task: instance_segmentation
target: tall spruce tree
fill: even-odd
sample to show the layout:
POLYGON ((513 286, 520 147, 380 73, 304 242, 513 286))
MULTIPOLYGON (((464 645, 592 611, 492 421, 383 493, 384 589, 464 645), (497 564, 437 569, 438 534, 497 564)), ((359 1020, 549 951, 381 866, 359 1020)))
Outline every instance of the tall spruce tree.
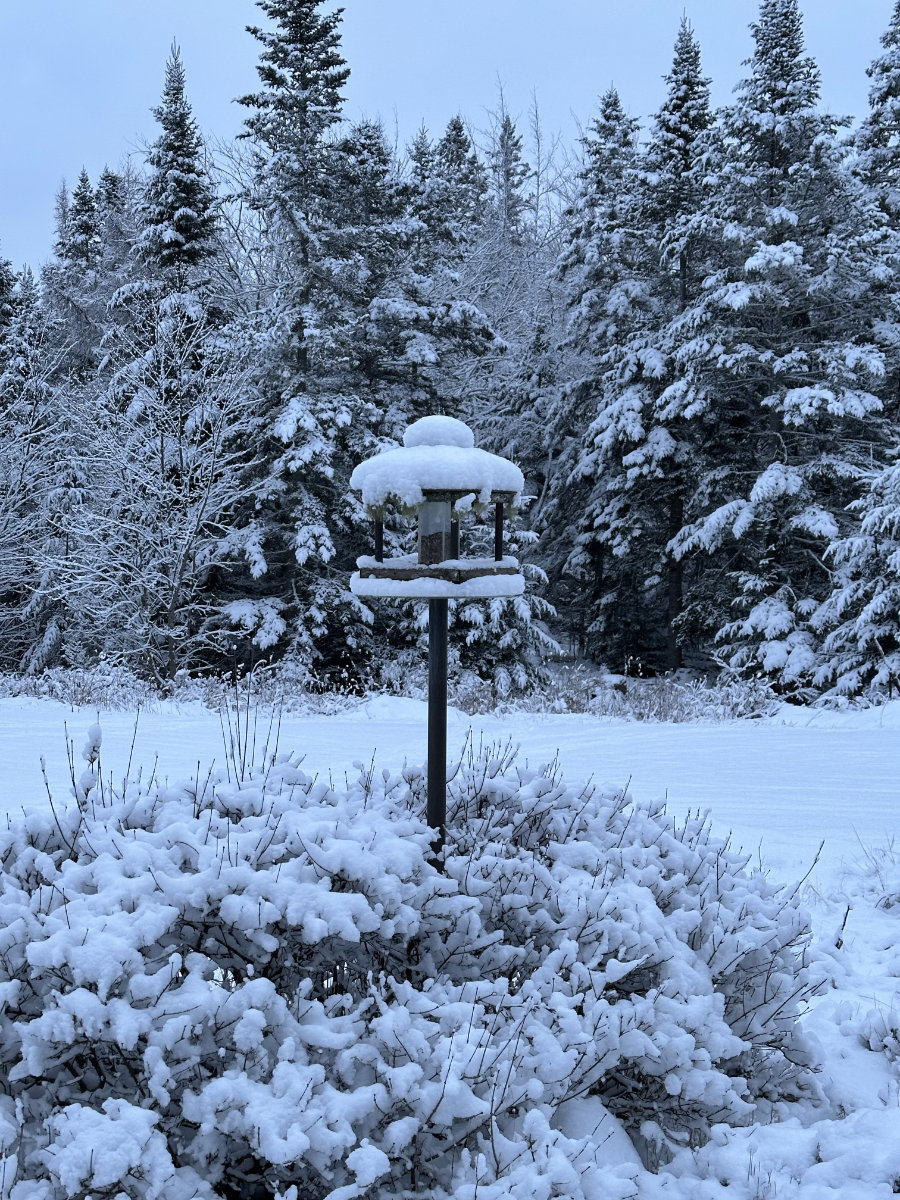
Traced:
POLYGON ((472 238, 485 216, 485 204, 488 188, 487 173, 467 130, 462 116, 458 114, 451 118, 435 149, 436 170, 443 182, 446 193, 444 214, 447 238, 461 248, 472 238))
MULTIPOLYGON (((598 471, 599 456, 588 432, 603 412, 608 420, 613 413, 604 402, 604 377, 609 353, 633 322, 642 301, 631 288, 636 256, 644 255, 644 246, 634 235, 635 188, 638 180, 637 121, 626 114, 617 91, 612 87, 601 97, 600 108, 584 139, 580 190, 567 213, 570 235, 556 267, 569 313, 567 344, 572 354, 565 379, 549 414, 548 431, 557 465, 552 479, 550 501, 545 517, 547 551, 557 567, 551 574, 568 611, 567 618, 577 632, 582 649, 599 657, 626 657, 637 652, 645 636, 639 627, 626 626, 634 610, 618 586, 609 584, 609 551, 605 544, 606 477, 598 471), (606 612, 615 604, 623 616, 619 645, 609 643, 606 612)), ((635 410, 634 398, 625 396, 618 403, 618 420, 624 424, 635 410)), ((624 513, 616 513, 616 529, 623 530, 624 513)))
MULTIPOLYGON (((154 268, 170 275, 172 290, 185 290, 191 269, 214 253, 216 224, 214 191, 205 166, 203 142, 185 92, 185 71, 177 45, 173 45, 166 66, 162 103, 152 111, 161 129, 146 158, 151 171, 143 200, 143 226, 139 247, 142 258, 154 268)), ((107 180, 107 194, 111 199, 114 191, 107 180)))
POLYGON ((703 201, 698 172, 703 137, 710 123, 709 82, 702 74, 699 47, 687 20, 681 21, 664 104, 655 119, 647 151, 634 161, 615 198, 617 223, 594 244, 593 253, 604 261, 608 277, 601 307, 584 322, 598 336, 590 351, 596 362, 595 411, 582 431, 578 474, 591 486, 580 531, 580 546, 597 546, 587 561, 602 564, 603 581, 596 591, 591 623, 597 653, 621 666, 636 659, 653 667, 679 668, 682 658, 678 624, 683 609, 684 567, 668 543, 682 528, 691 448, 690 428, 667 411, 670 389, 678 383, 677 353, 685 338, 681 317, 699 289, 704 272, 700 240, 684 231, 703 201))
POLYGON ((409 148, 411 169, 410 206, 412 214, 421 223, 420 250, 430 254, 434 262, 458 265, 477 236, 487 214, 488 176, 469 135, 462 117, 458 113, 448 123, 443 135, 433 144, 424 128, 420 129, 409 148))
POLYGON ((57 235, 54 260, 47 264, 42 271, 44 301, 53 317, 50 326, 66 345, 65 373, 72 379, 85 379, 96 371, 108 295, 103 292, 100 267, 101 239, 95 192, 86 170, 82 169, 76 186, 70 197, 64 184, 57 197, 57 235))
POLYGON ((340 376, 332 349, 344 307, 337 294, 346 250, 340 229, 342 201, 331 182, 339 173, 336 131, 341 120, 342 90, 350 73, 339 50, 340 10, 327 13, 321 0, 261 0, 260 5, 273 27, 249 29, 260 43, 260 91, 241 99, 251 111, 245 126, 254 153, 255 175, 248 199, 263 219, 271 256, 265 308, 243 332, 257 367, 252 384, 253 419, 242 482, 245 501, 233 550, 246 564, 247 578, 236 580, 231 610, 258 648, 277 641, 311 668, 327 665, 340 671, 365 633, 366 613, 349 592, 345 571, 336 565, 344 481, 336 475, 340 441, 350 431, 365 446, 372 413, 340 376))
POLYGON ((490 193, 494 216, 501 238, 505 241, 515 242, 520 238, 522 221, 527 201, 525 187, 530 175, 529 167, 524 160, 522 138, 503 104, 492 135, 489 151, 489 159, 491 186, 490 193))
MULTIPOLYGON (((854 175, 860 179, 886 218, 887 229, 872 228, 872 237, 879 237, 878 248, 885 275, 893 287, 895 311, 900 304, 900 290, 894 282, 900 274, 900 0, 897 1, 888 27, 881 40, 884 53, 875 59, 867 70, 872 82, 869 94, 869 112, 855 135, 854 175)), ((895 320, 878 323, 871 332, 885 357, 885 376, 878 391, 890 419, 896 422, 900 417, 900 336, 895 320)))
POLYGON ((100 290, 108 302, 123 284, 132 276, 136 257, 135 248, 140 237, 143 217, 143 184, 130 167, 122 174, 105 166, 99 178, 96 191, 97 214, 100 242, 100 290))
POLYGON ((763 0, 753 31, 755 46, 749 77, 740 85, 736 102, 724 112, 708 170, 716 185, 708 207, 687 228, 712 240, 716 267, 681 318, 690 335, 676 357, 680 377, 665 406, 670 417, 692 423, 692 490, 686 501, 686 524, 673 541, 678 553, 701 552, 703 567, 691 598, 697 625, 717 634, 732 667, 765 673, 787 688, 805 686, 815 669, 817 638, 808 618, 831 588, 824 550, 848 525, 846 506, 856 496, 856 478, 880 437, 878 388, 885 362, 869 331, 887 316, 887 298, 878 246, 879 215, 846 168, 834 118, 818 112, 819 71, 804 51, 798 0, 763 0), (740 618, 730 619, 729 606, 735 592, 740 618))
POLYGON ((683 523, 693 455, 693 429, 669 412, 670 389, 678 390, 680 379, 678 357, 690 335, 681 318, 697 296, 709 265, 706 239, 692 227, 695 214, 705 208, 704 165, 704 141, 712 119, 709 100, 709 80, 702 71, 700 46, 687 19, 683 17, 676 40, 672 69, 666 77, 667 97, 656 118, 647 152, 645 191, 646 216, 658 258, 656 269, 661 311, 656 345, 665 368, 654 380, 652 414, 644 449, 630 455, 628 478, 653 489, 658 528, 663 530, 666 546, 652 550, 659 557, 665 594, 666 667, 677 670, 683 662, 680 625, 685 601, 685 563, 674 553, 670 540, 678 534, 683 523))
POLYGON ((82 168, 78 182, 73 192, 68 210, 66 226, 66 259, 73 264, 78 264, 84 271, 96 267, 100 246, 100 234, 98 220, 96 195, 86 170, 82 168))
POLYGON ((884 52, 873 61, 867 71, 871 81, 869 93, 869 112, 860 125, 855 137, 858 158, 856 170, 867 184, 874 189, 880 203, 895 225, 900 223, 900 0, 896 1, 891 19, 881 41, 884 52))
MULTIPOLYGON (((886 370, 878 390, 889 425, 886 434, 888 454, 876 436, 870 445, 871 469, 861 471, 861 496, 852 506, 859 519, 859 527, 847 529, 829 546, 827 560, 833 571, 831 593, 814 613, 811 623, 825 639, 814 684, 842 697, 864 693, 875 700, 900 688, 900 638, 897 577, 900 539, 900 471, 897 464, 896 431, 900 408, 900 339, 895 318, 875 323, 871 334, 884 355, 886 370)), ((886 220, 887 231, 873 224, 870 236, 876 238, 888 287, 893 291, 893 313, 900 302, 895 283, 900 265, 900 1, 881 40, 883 51, 870 66, 869 112, 855 135, 853 170, 886 220)))
POLYGON ((876 701, 900 692, 900 467, 895 457, 887 466, 864 476, 864 494, 853 506, 860 518, 859 527, 830 545, 828 559, 834 570, 832 592, 813 614, 810 622, 824 639, 813 683, 830 695, 847 698, 862 695, 876 701))

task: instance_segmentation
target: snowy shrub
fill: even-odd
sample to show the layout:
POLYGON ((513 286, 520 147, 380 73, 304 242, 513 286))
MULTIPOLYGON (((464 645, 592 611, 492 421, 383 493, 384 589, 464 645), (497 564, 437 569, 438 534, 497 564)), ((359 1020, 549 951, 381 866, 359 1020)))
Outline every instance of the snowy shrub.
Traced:
POLYGON ((900 1063, 900 1016, 895 1012, 882 1009, 872 1009, 867 1012, 860 1025, 860 1041, 866 1048, 885 1055, 889 1062, 896 1064, 900 1063))
POLYGON ((730 676, 712 684, 675 675, 648 679, 626 678, 619 686, 609 686, 604 680, 592 693, 589 710, 596 715, 619 716, 632 720, 677 723, 703 721, 716 722, 761 717, 774 711, 778 701, 766 681, 736 679, 730 676))
POLYGON ((513 707, 561 712, 588 712, 601 717, 654 722, 721 722, 769 715, 777 709, 779 700, 766 680, 741 678, 725 672, 711 684, 687 671, 652 677, 613 675, 601 667, 579 662, 572 664, 553 664, 550 686, 538 698, 539 703, 518 703, 513 707))
POLYGON ((361 702, 360 697, 325 689, 316 675, 294 659, 286 658, 272 665, 260 664, 244 674, 193 676, 181 671, 163 686, 138 678, 125 667, 102 663, 89 670, 82 668, 52 668, 35 675, 0 674, 0 697, 28 696, 59 701, 73 708, 102 709, 108 711, 130 711, 152 709, 164 700, 182 704, 199 703, 214 711, 236 707, 271 710, 326 713, 340 712, 361 702))
POLYGON ((849 897, 858 897, 885 910, 895 909, 900 903, 900 842, 892 835, 879 844, 864 843, 859 839, 859 852, 850 864, 845 883, 849 897))
POLYGON ((423 819, 425 775, 364 772, 342 793, 308 776, 286 755, 251 771, 198 778, 175 787, 131 781, 119 793, 101 781, 98 728, 84 748, 88 766, 67 809, 18 817, 0 837, 0 1196, 5 1200, 246 1198, 281 1195, 288 1200, 395 1200, 423 1196, 461 1200, 626 1200, 642 1171, 622 1127, 651 1167, 707 1139, 712 1127, 770 1119, 785 1100, 818 1094, 796 1019, 813 985, 804 957, 809 927, 793 893, 774 888, 696 818, 677 828, 662 809, 635 805, 625 795, 568 787, 554 769, 518 770, 505 752, 473 754, 458 766, 450 785, 447 857, 438 870, 423 819), (600 1163, 598 1145, 610 1137, 619 1151, 600 1163))
POLYGON ((27 696, 56 700, 73 707, 103 708, 109 710, 133 710, 148 707, 160 697, 152 685, 139 678, 126 667, 101 662, 90 668, 72 668, 54 667, 33 675, 0 674, 0 696, 27 696))

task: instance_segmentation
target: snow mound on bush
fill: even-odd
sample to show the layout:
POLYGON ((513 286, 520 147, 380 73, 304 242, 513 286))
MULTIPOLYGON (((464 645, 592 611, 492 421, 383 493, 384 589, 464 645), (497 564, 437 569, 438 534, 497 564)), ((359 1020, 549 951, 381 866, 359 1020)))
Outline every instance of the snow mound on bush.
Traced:
POLYGON ((624 794, 569 788, 554 771, 518 770, 502 752, 483 752, 460 764, 449 786, 449 838, 443 870, 433 866, 421 771, 363 773, 343 792, 305 775, 295 758, 281 756, 239 779, 213 775, 172 787, 133 781, 112 792, 92 755, 70 810, 17 818, 0 837, 0 1190, 3 1200, 55 1200, 88 1194, 171 1200, 258 1195, 383 1200, 423 1195, 460 1200, 631 1197, 656 1184, 646 1170, 703 1144, 717 1128, 771 1119, 782 1102, 818 1095, 796 1019, 815 984, 804 957, 809 925, 793 894, 774 888, 696 818, 677 828, 660 807, 638 806, 624 794))

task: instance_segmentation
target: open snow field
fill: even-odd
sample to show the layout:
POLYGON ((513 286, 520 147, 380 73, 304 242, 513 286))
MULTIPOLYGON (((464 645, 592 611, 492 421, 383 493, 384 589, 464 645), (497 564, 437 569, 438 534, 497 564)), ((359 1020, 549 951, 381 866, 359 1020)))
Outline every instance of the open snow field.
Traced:
MULTIPOLYGON (((565 777, 629 787, 638 801, 665 797, 676 819, 690 809, 710 809, 715 832, 728 832, 779 881, 794 883, 810 871, 821 841, 824 849, 801 894, 817 933, 812 952, 821 969, 823 989, 805 1023, 821 1044, 824 1084, 831 1111, 726 1134, 698 1153, 687 1170, 635 1179, 635 1200, 877 1200, 900 1191, 900 919, 900 909, 878 903, 900 885, 900 703, 853 714, 783 708, 773 718, 718 724, 623 724, 585 715, 510 715, 473 718, 451 711, 448 741, 451 760, 467 739, 518 744, 520 760, 537 765, 558 756, 565 777)), ((332 715, 285 715, 281 723, 279 748, 304 754, 306 769, 341 783, 355 762, 393 768, 424 761, 426 706, 418 701, 375 697, 332 715)), ((48 806, 39 760, 43 754, 54 801, 66 804, 69 796, 66 731, 75 745, 77 771, 87 728, 98 718, 95 710, 73 711, 53 701, 0 698, 0 811, 48 806)), ((129 766, 175 781, 226 763, 219 715, 197 705, 160 707, 135 715, 101 711, 103 776, 120 779, 129 766)), ((257 746, 266 740, 268 720, 257 715, 257 746)))
MULTIPOLYGON (((670 812, 678 818, 689 809, 709 809, 718 832, 732 831, 736 843, 758 854, 775 877, 791 882, 806 873, 823 841, 822 863, 832 872, 860 854, 860 844, 878 847, 900 830, 900 702, 877 709, 845 714, 783 706, 776 717, 720 724, 661 724, 614 722, 583 714, 471 716, 451 709, 448 724, 448 755, 451 761, 470 736, 488 743, 514 743, 522 762, 536 766, 558 757, 566 779, 628 787, 639 800, 666 798, 670 812)), ((333 715, 283 715, 279 749, 302 753, 306 770, 339 780, 359 762, 393 769, 425 761, 426 705, 419 701, 379 696, 333 715)), ((101 711, 103 774, 120 780, 129 763, 174 782, 225 764, 221 717, 198 705, 161 706, 155 711, 135 714, 101 711)), ((96 710, 74 711, 52 700, 0 699, 0 808, 10 811, 48 805, 39 762, 43 755, 54 800, 65 802, 69 794, 66 730, 79 752, 87 729, 97 718, 96 710)), ((256 718, 257 746, 262 747, 268 732, 268 716, 261 711, 256 718)))

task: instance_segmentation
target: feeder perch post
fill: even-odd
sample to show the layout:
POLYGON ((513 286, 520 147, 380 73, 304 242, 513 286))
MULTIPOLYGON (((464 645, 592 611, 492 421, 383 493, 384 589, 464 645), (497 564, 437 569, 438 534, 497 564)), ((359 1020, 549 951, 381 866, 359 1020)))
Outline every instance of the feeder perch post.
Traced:
POLYGON ((384 530, 383 521, 380 516, 375 518, 374 556, 378 563, 382 563, 384 558, 384 530))
POLYGON ((448 637, 448 600, 444 598, 431 598, 429 604, 428 731, 427 738, 427 805, 426 814, 429 827, 437 832, 432 844, 437 855, 443 848, 446 829, 447 697, 448 637))

